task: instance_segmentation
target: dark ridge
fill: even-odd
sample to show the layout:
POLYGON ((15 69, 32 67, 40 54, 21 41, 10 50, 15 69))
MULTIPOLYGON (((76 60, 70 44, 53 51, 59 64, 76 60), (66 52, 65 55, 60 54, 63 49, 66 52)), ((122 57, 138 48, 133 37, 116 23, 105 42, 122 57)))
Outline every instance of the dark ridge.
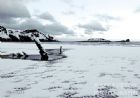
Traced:
POLYGON ((18 41, 16 42, 20 41, 17 37, 11 34, 9 34, 9 38, 10 37, 12 41, 18 41))
POLYGON ((33 41, 32 40, 29 36, 21 35, 19 35, 20 41, 25 42, 23 41, 29 42, 33 41))
POLYGON ((7 36, 6 38, 2 36, 0 36, 0 41, 5 42, 31 42, 35 41, 31 39, 31 37, 32 35, 36 37, 42 42, 58 42, 58 40, 55 40, 54 37, 49 35, 47 36, 43 33, 38 31, 37 29, 28 29, 23 31, 9 30, 2 26, 0 26, 0 34, 7 36), (16 33, 16 37, 15 35, 16 33))

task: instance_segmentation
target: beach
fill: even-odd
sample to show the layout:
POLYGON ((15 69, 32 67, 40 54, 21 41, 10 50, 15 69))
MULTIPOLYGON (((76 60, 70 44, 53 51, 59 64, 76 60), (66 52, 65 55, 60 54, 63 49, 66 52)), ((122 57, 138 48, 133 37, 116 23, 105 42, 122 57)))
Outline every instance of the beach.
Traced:
MULTIPOLYGON (((61 45, 66 50, 62 53, 67 57, 51 61, 24 60, 22 59, 4 59, 0 58, 0 98, 59 98, 140 98, 140 71, 139 73, 140 65, 140 44, 129 44, 125 43, 125 44, 116 43, 111 44, 107 43, 108 44, 103 44, 95 43, 97 44, 85 43, 61 43, 42 43, 43 49, 59 49, 61 45)), ((0 53, 2 54, 22 52, 23 51, 29 54, 39 54, 38 49, 34 43, 18 43, 10 42, 12 43, 0 42, 0 53)))

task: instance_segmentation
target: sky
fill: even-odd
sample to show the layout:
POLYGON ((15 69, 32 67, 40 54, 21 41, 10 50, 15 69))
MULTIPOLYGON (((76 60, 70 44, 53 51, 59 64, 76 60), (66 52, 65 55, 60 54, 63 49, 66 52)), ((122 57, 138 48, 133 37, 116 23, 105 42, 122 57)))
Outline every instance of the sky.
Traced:
POLYGON ((140 0, 0 0, 0 25, 4 26, 7 28, 15 29, 19 30, 32 29, 37 29, 41 32, 55 36, 58 40, 86 40, 90 38, 102 38, 114 40, 118 40, 130 38, 128 39, 133 40, 140 40, 140 0))

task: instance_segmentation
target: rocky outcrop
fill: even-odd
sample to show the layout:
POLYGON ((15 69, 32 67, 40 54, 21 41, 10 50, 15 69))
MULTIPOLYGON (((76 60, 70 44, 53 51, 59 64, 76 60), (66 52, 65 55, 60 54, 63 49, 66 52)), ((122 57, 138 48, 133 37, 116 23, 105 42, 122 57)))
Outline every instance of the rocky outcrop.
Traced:
POLYGON ((130 39, 125 39, 127 40, 115 41, 118 42, 130 42, 130 39))
POLYGON ((130 42, 130 39, 126 39, 126 42, 130 42))
POLYGON ((106 43, 111 42, 130 42, 130 39, 122 40, 117 41, 113 41, 107 40, 103 38, 92 38, 90 39, 89 39, 85 41, 77 41, 80 42, 108 42, 106 43))
POLYGON ((7 31, 5 27, 1 26, 0 27, 0 32, 2 32, 6 34, 7 34, 7 31))
POLYGON ((2 26, 0 26, 0 41, 6 41, 13 42, 11 41, 18 42, 31 42, 34 40, 30 37, 33 36, 37 37, 41 42, 55 42, 58 40, 53 39, 55 38, 49 35, 47 37, 44 33, 40 32, 36 29, 30 29, 22 31, 23 30, 16 30, 8 29, 2 26))

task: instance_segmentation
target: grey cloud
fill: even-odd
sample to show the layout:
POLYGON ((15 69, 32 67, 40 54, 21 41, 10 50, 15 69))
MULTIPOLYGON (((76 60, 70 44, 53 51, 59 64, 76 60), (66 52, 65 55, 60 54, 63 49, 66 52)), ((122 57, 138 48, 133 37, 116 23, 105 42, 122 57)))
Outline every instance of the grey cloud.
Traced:
POLYGON ((10 29, 18 28, 19 24, 19 20, 17 20, 14 18, 7 18, 1 19, 0 17, 0 24, 1 26, 5 26, 7 28, 12 28, 10 29))
POLYGON ((37 29, 41 32, 48 34, 57 34, 55 35, 64 34, 62 33, 67 34, 71 34, 75 33, 73 31, 68 29, 69 28, 56 21, 52 15, 50 13, 46 12, 41 14, 37 16, 37 19, 34 19, 30 17, 30 14, 28 10, 25 5, 24 6, 26 0, 0 0, 0 25, 5 26, 7 28, 15 29, 18 30, 33 29, 37 29), (39 20, 39 18, 48 20, 52 22, 52 24, 43 25, 39 20), (18 19, 20 20, 17 20, 18 19))
POLYGON ((134 11, 134 13, 140 13, 140 7, 137 7, 134 11))
POLYGON ((20 26, 16 26, 15 29, 23 29, 21 30, 30 29, 42 29, 43 27, 43 26, 40 22, 35 19, 27 18, 29 19, 27 19, 23 22, 18 25, 20 26))
POLYGON ((6 24, 5 25, 7 24, 12 25, 16 23, 16 20, 12 18, 8 18, 2 19, 0 17, 0 24, 2 25, 6 24))
POLYGON ((22 28, 23 29, 37 29, 42 32, 47 34, 51 34, 58 35, 65 33, 63 34, 73 34, 74 32, 70 30, 65 26, 60 23, 56 22, 55 22, 51 24, 44 25, 42 24, 38 21, 34 19, 30 19, 26 20, 26 21, 22 23, 18 29, 22 28))
POLYGON ((18 30, 32 29, 36 29, 43 33, 48 34, 59 35, 64 34, 68 34, 73 35, 74 33, 75 32, 69 29, 65 26, 60 23, 56 22, 55 22, 51 24, 44 25, 36 19, 33 19, 29 18, 27 19, 23 22, 22 23, 18 23, 17 21, 13 24, 15 25, 9 24, 3 24, 3 26, 7 26, 5 27, 18 30))
POLYGON ((107 31, 109 29, 107 27, 103 27, 103 25, 98 22, 94 21, 93 22, 86 24, 79 24, 78 27, 80 28, 82 28, 86 31, 84 32, 89 34, 97 31, 107 31))
POLYGON ((39 15, 36 16, 39 17, 39 18, 51 21, 55 21, 54 17, 48 12, 44 12, 46 13, 43 13, 39 15))
POLYGON ((73 0, 62 0, 63 2, 71 6, 73 6, 73 0))
POLYGON ((65 26, 61 24, 56 22, 56 23, 51 24, 47 25, 46 26, 46 31, 53 34, 57 35, 64 34, 72 34, 70 35, 74 34, 74 31, 73 31, 69 29, 65 26))
POLYGON ((75 8, 83 10, 85 9, 85 6, 83 5, 75 4, 74 0, 61 0, 71 8, 75 8))
POLYGON ((120 19, 120 17, 115 17, 110 15, 104 14, 96 14, 98 15, 94 15, 101 20, 107 21, 114 20, 119 21, 120 19))
POLYGON ((73 11, 68 11, 66 12, 62 12, 62 14, 67 15, 74 15, 76 13, 73 11))
POLYGON ((75 7, 73 0, 61 0, 62 2, 68 6, 68 7, 73 8, 75 7))
POLYGON ((44 12, 46 13, 43 13, 39 15, 36 16, 42 19, 48 20, 52 22, 52 24, 42 25, 41 23, 40 26, 39 25, 41 31, 45 33, 48 33, 56 35, 65 34, 74 34, 75 32, 71 30, 67 27, 56 21, 54 17, 48 12, 44 12))
POLYGON ((14 27, 18 26, 18 21, 15 19, 22 18, 29 18, 30 16, 29 12, 25 5, 23 4, 22 0, 19 2, 19 0, 0 0, 0 25, 6 26, 6 27, 10 28, 11 26, 14 27))
POLYGON ((28 10, 25 5, 21 2, 20 2, 17 0, 12 1, 14 0, 0 0, 0 18, 4 19, 7 18, 19 18, 30 17, 30 14, 28 10))

